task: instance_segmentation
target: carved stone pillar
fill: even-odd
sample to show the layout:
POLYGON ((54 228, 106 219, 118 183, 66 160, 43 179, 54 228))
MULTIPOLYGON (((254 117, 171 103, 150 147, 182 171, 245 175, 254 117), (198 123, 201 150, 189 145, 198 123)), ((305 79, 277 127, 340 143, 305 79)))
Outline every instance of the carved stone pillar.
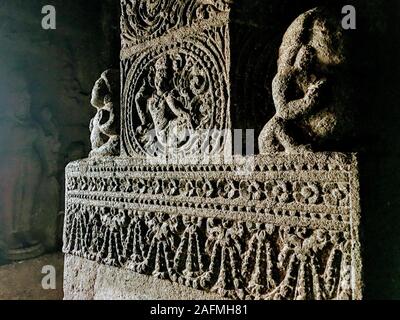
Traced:
POLYGON ((123 88, 122 95, 122 155, 135 157, 140 156, 172 156, 185 157, 190 156, 203 149, 214 154, 223 150, 226 145, 226 136, 214 133, 230 128, 229 80, 230 62, 229 39, 229 5, 227 0, 207 1, 172 1, 166 0, 153 3, 146 1, 122 1, 122 13, 121 22, 122 36, 121 67, 123 88), (210 142, 205 137, 210 137, 210 142))
POLYGON ((304 37, 295 38, 306 22, 318 31, 319 26, 328 26, 329 19, 318 11, 300 16, 290 28, 283 41, 278 73, 272 89, 277 113, 268 123, 259 140, 262 155, 222 157, 230 152, 230 63, 229 16, 230 0, 154 1, 122 0, 121 103, 121 156, 95 156, 69 164, 66 170, 66 215, 64 235, 65 269, 65 299, 308 299, 361 299, 362 293, 359 229, 360 212, 357 155, 334 152, 310 152, 316 141, 313 136, 310 145, 298 143, 289 128, 293 123, 303 129, 308 120, 316 132, 341 122, 335 107, 318 107, 323 96, 322 85, 330 86, 335 80, 321 62, 321 48, 328 48, 329 58, 333 55, 330 41, 322 41, 318 32, 308 37, 309 42, 303 44, 304 37), (296 105, 283 88, 293 80, 304 93, 304 100, 297 101, 301 112, 290 109, 296 105))

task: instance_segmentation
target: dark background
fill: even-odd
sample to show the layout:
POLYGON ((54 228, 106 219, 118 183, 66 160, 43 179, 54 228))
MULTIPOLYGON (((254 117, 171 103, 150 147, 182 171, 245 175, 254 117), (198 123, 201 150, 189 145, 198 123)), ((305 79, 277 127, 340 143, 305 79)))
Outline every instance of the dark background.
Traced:
MULTIPOLYGON (((58 212, 44 212, 35 227, 47 245, 47 252, 59 250, 61 237, 64 167, 70 161, 85 157, 89 150, 89 122, 94 113, 89 102, 89 95, 94 82, 102 71, 110 67, 119 67, 118 0, 64 0, 52 1, 0 0, 0 77, 7 77, 8 72, 21 72, 28 82, 32 101, 32 118, 40 124, 40 120, 37 116, 43 108, 48 108, 54 116, 59 133, 61 147, 58 157, 58 169, 57 177, 60 187, 60 196, 56 199, 35 198, 38 208, 52 201, 59 204, 58 212), (49 3, 57 8, 57 29, 46 31, 41 28, 41 7, 49 3)), ((399 64, 400 50, 400 0, 357 0, 343 3, 354 5, 357 10, 357 30, 346 31, 351 39, 351 82, 355 93, 353 107, 356 116, 355 127, 351 136, 341 143, 339 151, 354 151, 359 153, 361 178, 362 206, 362 238, 365 290, 365 299, 400 299, 400 212, 399 157, 400 137, 398 133, 400 116, 399 64)), ((343 4, 338 1, 284 0, 236 0, 232 12, 231 36, 232 58, 232 123, 234 128, 255 129, 257 135, 274 112, 270 89, 272 79, 275 75, 278 50, 283 35, 289 25, 300 13, 322 4, 339 7, 343 4)), ((7 108, 2 103, 0 96, 0 108, 7 108)), ((0 127, 0 134, 5 134, 0 127)))

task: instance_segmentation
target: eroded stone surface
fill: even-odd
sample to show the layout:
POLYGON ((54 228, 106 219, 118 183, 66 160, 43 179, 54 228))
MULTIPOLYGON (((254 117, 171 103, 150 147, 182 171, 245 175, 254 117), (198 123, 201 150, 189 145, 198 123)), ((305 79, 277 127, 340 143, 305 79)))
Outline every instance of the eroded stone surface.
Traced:
POLYGON ((173 0, 158 0, 154 1, 142 0, 137 1, 131 0, 121 0, 122 14, 121 18, 122 44, 123 50, 127 50, 133 46, 150 41, 164 35, 183 28, 192 26, 197 23, 215 19, 219 14, 229 12, 229 4, 233 1, 229 0, 213 0, 209 1, 199 0, 177 1, 173 0))
POLYGON ((221 299, 217 294, 210 294, 174 283, 165 280, 161 280, 147 275, 135 274, 128 270, 115 267, 111 267, 76 256, 66 254, 65 259, 64 290, 64 300, 151 300, 155 299, 166 300, 194 300, 221 299))
POLYGON ((329 153, 300 156, 277 155, 272 157, 238 158, 231 164, 189 165, 148 165, 145 160, 122 158, 95 161, 85 160, 73 163, 67 169, 67 213, 65 227, 64 252, 109 265, 164 279, 197 289, 216 293, 223 297, 269 299, 360 299, 361 293, 358 229, 359 220, 358 179, 355 158, 351 155, 329 153))
POLYGON ((230 72, 229 11, 228 1, 171 1, 124 1, 122 5, 122 37, 121 68, 122 78, 121 157, 95 157, 72 163, 66 169, 66 213, 63 248, 69 262, 66 271, 66 296, 70 298, 155 298, 164 297, 166 290, 175 298, 209 297, 215 296, 236 299, 360 299, 362 295, 360 249, 358 233, 360 215, 357 161, 355 155, 332 152, 318 153, 308 152, 304 143, 295 141, 299 136, 288 136, 288 121, 292 120, 313 143, 336 134, 341 118, 336 106, 342 106, 339 94, 331 109, 331 101, 325 105, 324 89, 336 88, 332 81, 335 67, 342 63, 341 36, 330 29, 331 21, 324 11, 314 10, 301 15, 290 27, 282 43, 278 72, 273 88, 278 113, 267 126, 260 138, 261 156, 222 158, 231 143, 222 130, 230 129, 230 72), (306 96, 302 101, 294 101, 286 89, 295 83, 306 96), (132 286, 121 284, 122 279, 132 279, 132 286), (212 157, 205 163, 204 153, 212 157), (201 148, 207 139, 206 149, 201 148))
POLYGON ((170 156, 183 157, 192 155, 202 150, 203 155, 221 153, 226 146, 226 138, 222 130, 230 128, 229 100, 229 75, 230 61, 228 20, 229 8, 224 0, 202 1, 192 0, 187 2, 163 1, 122 1, 122 39, 123 47, 121 52, 123 81, 122 126, 122 153, 129 156, 170 156))
POLYGON ((91 120, 90 125, 92 152, 90 152, 90 156, 115 156, 119 155, 120 149, 120 138, 119 134, 120 128, 120 109, 119 94, 120 88, 119 84, 120 78, 119 71, 110 69, 103 72, 101 76, 96 82, 92 91, 91 100, 91 104, 97 111, 95 117, 91 120))
POLYGON ((316 8, 301 15, 294 21, 285 34, 279 51, 278 72, 273 81, 272 92, 276 110, 276 114, 268 123, 262 131, 259 138, 259 148, 261 153, 268 153, 281 151, 299 153, 312 150, 312 145, 321 143, 325 140, 339 138, 348 125, 351 110, 346 110, 346 101, 345 84, 340 77, 345 59, 345 53, 343 35, 340 20, 334 18, 333 14, 325 9, 316 8))

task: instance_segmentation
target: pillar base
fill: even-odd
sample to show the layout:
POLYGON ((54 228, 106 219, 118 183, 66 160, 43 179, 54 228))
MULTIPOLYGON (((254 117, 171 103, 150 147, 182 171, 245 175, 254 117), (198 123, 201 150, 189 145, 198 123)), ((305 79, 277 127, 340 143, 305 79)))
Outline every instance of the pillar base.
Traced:
POLYGON ((148 276, 134 273, 128 270, 104 265, 72 255, 66 254, 65 257, 64 280, 64 300, 214 300, 222 298, 214 294, 182 286, 178 284, 148 276))

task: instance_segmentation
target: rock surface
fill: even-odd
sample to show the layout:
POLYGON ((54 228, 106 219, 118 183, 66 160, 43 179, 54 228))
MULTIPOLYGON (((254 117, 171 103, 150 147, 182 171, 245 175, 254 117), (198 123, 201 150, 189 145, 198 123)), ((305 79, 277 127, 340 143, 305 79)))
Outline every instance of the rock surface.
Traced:
POLYGON ((278 65, 278 72, 272 83, 272 93, 276 110, 276 114, 268 123, 262 131, 259 138, 259 146, 260 152, 265 154, 282 151, 300 153, 307 151, 311 151, 313 146, 319 145, 327 140, 340 139, 345 131, 350 129, 352 109, 347 102, 346 92, 348 84, 343 70, 346 58, 345 44, 343 32, 339 18, 335 16, 335 12, 322 8, 316 8, 299 16, 291 25, 285 33, 279 52, 278 65))
POLYGON ((64 284, 65 300, 169 300, 217 300, 221 298, 217 295, 210 294, 200 291, 182 286, 178 284, 148 276, 139 274, 133 274, 128 270, 114 267, 110 267, 85 259, 75 256, 66 254, 65 259, 65 267, 64 284))
POLYGON ((0 300, 63 300, 63 278, 64 256, 59 253, 57 254, 53 254, 45 255, 41 257, 9 265, 0 266, 0 300), (49 265, 54 266, 56 271, 56 290, 44 290, 42 286, 42 280, 45 275, 42 272, 42 267, 49 265))
MULTIPOLYGON (((355 155, 334 153, 310 153, 302 155, 289 155, 281 153, 269 156, 237 157, 231 163, 199 164, 173 164, 151 164, 145 159, 115 157, 80 160, 70 164, 67 168, 66 214, 64 233, 64 253, 85 259, 73 259, 65 271, 70 282, 80 290, 67 285, 65 295, 71 297, 92 286, 98 273, 86 259, 102 264, 101 271, 109 270, 113 280, 119 273, 140 283, 140 274, 171 282, 147 281, 160 283, 159 290, 163 292, 172 286, 178 285, 233 299, 360 299, 362 294, 360 244, 358 235, 360 215, 357 163, 355 155), (71 281, 81 273, 81 278, 71 281)), ((110 285, 117 298, 121 296, 106 275, 99 283, 102 293, 110 285)), ((140 287, 136 286, 132 296, 141 297, 140 287)), ((160 297, 152 290, 152 298, 160 297)))

